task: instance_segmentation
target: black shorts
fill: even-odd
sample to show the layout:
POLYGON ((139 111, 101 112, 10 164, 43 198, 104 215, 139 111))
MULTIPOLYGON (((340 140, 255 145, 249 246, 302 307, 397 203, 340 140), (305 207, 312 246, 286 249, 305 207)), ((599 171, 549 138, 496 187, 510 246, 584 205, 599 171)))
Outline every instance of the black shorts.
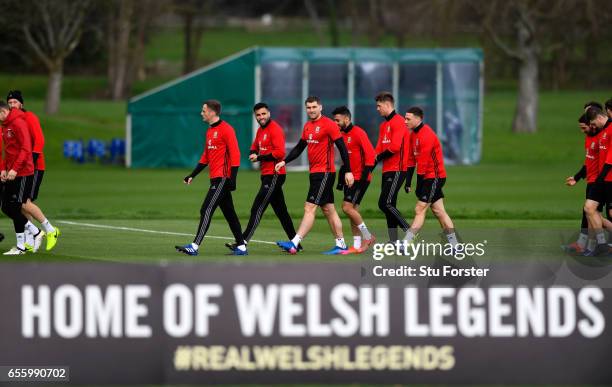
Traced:
POLYGON ((41 183, 42 183, 43 178, 44 174, 44 170, 35 170, 33 175, 32 178, 33 179, 31 192, 30 197, 31 201, 35 201, 37 199, 41 183))
POLYGON ((335 179, 335 172, 327 172, 325 173, 311 173, 309 176, 310 185, 306 201, 313 204, 320 206, 330 203, 334 203, 334 195, 333 191, 335 179))
POLYGON ((7 202, 25 203, 29 197, 32 190, 33 175, 29 175, 31 176, 16 177, 13 181, 6 181, 4 190, 3 201, 7 202))
POLYGON ((419 201, 427 203, 433 203, 440 199, 444 197, 443 193, 442 188, 445 184, 446 178, 434 178, 432 179, 423 179, 417 186, 415 193, 419 201))
POLYGON ((362 182, 356 180, 352 187, 344 186, 344 196, 343 201, 352 203, 354 205, 359 205, 361 202, 368 188, 370 183, 367 181, 362 182))

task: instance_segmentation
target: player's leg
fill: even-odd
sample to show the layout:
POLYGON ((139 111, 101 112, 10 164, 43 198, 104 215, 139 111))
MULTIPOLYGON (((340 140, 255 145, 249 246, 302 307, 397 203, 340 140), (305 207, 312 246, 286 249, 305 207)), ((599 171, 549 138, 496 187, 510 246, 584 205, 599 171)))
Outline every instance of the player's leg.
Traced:
POLYGON ((277 184, 277 175, 273 175, 271 176, 262 176, 262 183, 252 205, 249 221, 243 234, 244 239, 246 243, 251 239, 256 229, 260 222, 261 218, 269 203, 277 184))
POLYGON ((410 227, 406 234, 404 239, 411 243, 414 239, 424 224, 427 211, 430 206, 430 203, 424 202, 419 200, 416 204, 414 209, 415 214, 410 227))
POLYGON ((334 203, 326 203, 321 206, 321 209, 328 222, 331 231, 334 236, 335 240, 335 246, 331 249, 323 253, 327 255, 332 255, 339 254, 348 249, 343 236, 342 223, 335 208, 334 203))
POLYGON ((455 231, 454 223, 446 211, 444 206, 443 199, 441 198, 436 201, 432 203, 430 207, 434 215, 438 220, 449 243, 453 246, 457 244, 458 240, 455 231))
POLYGON ((226 184, 226 178, 217 178, 211 180, 211 184, 200 209, 200 219, 193 242, 183 246, 178 245, 174 247, 180 252, 189 255, 198 255, 199 246, 200 246, 209 228, 212 217, 219 203, 220 196, 223 191, 222 186, 226 184))
POLYGON ((603 222, 601 214, 597 210, 599 202, 588 198, 585 202, 584 208, 590 227, 590 232, 596 241, 597 245, 594 249, 585 251, 585 255, 591 256, 601 254, 605 251, 607 252, 607 247, 606 238, 603 229, 603 222))
MULTIPOLYGON (((273 193, 270 200, 270 204, 272 207, 275 214, 279 220, 284 231, 289 239, 293 238, 297 234, 291 217, 288 211, 282 187, 285 181, 286 175, 279 175, 279 179, 276 188, 273 193)), ((298 250, 301 250, 301 245, 298 245, 298 250)))
POLYGON ((29 196, 30 200, 25 203, 23 207, 28 218, 28 222, 25 229, 34 235, 34 251, 38 250, 37 245, 39 246, 43 236, 46 236, 47 242, 46 251, 50 250, 54 248, 60 235, 61 235, 60 230, 52 225, 43 212, 35 202, 38 196, 44 175, 44 170, 35 170, 35 171, 32 177, 30 194, 29 196), (45 232, 37 235, 38 228, 33 224, 30 216, 37 220, 41 225, 45 232))
POLYGON ((410 226, 400 213, 396 207, 398 192, 406 176, 405 172, 388 172, 383 174, 382 185, 378 205, 385 215, 386 218, 390 241, 398 240, 397 227, 401 227, 404 231, 408 230, 410 226))
POLYGON ((27 182, 26 177, 16 177, 15 180, 7 182, 2 202, 2 210, 8 217, 12 219, 16 236, 16 246, 3 254, 5 255, 22 255, 26 253, 25 244, 25 225, 27 220, 21 211, 22 203, 24 201, 27 182))
MULTIPOLYGON (((323 195, 330 179, 329 173, 311 173, 309 176, 309 180, 310 184, 309 189, 304 207, 304 215, 296 233, 290 241, 278 241, 277 244, 282 249, 294 255, 298 250, 299 245, 313 227, 317 208, 321 205, 323 199, 326 199, 323 195)), ((330 184, 333 184, 334 179, 332 178, 330 184)))
POLYGON ((237 246, 233 253, 235 255, 248 255, 240 223, 234 207, 232 196, 230 191, 226 189, 222 195, 220 199, 219 205, 227 221, 231 231, 234 237, 237 246))

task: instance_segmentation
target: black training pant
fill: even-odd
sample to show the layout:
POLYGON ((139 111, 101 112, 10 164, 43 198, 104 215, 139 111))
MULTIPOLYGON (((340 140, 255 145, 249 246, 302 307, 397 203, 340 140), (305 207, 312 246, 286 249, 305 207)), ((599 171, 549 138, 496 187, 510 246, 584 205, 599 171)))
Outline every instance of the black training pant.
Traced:
POLYGON ((231 187, 232 183, 229 178, 215 178, 210 180, 210 187, 202 205, 200 212, 201 216, 199 225, 193 242, 199 245, 201 244, 208 229, 214 212, 219 205, 228 223, 237 244, 241 245, 245 243, 242 235, 241 226, 235 210, 231 194, 231 187))
POLYGON ((396 207, 398 193, 406 178, 407 173, 400 171, 383 172, 381 191, 378 203, 378 205, 381 210, 385 214, 390 241, 398 240, 398 232, 397 227, 401 227, 406 232, 410 227, 408 223, 402 216, 400 212, 396 207))
POLYGON ((252 205, 250 217, 248 224, 243 235, 245 241, 249 241, 252 237, 256 229, 260 222, 262 216, 269 204, 271 205, 283 228, 289 239, 293 238, 296 233, 292 220, 288 212, 283 192, 282 187, 286 179, 286 175, 273 174, 275 175, 265 175, 261 176, 261 185, 252 205))

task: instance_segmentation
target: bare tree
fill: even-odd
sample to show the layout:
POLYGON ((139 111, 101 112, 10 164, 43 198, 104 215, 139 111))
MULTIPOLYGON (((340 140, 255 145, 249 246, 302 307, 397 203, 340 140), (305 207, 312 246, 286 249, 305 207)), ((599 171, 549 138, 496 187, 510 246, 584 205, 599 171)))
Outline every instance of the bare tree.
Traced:
POLYGON ((46 113, 53 114, 57 112, 60 104, 64 65, 66 59, 78 45, 83 31, 85 16, 91 2, 84 0, 76 2, 67 0, 37 0, 30 3, 32 14, 28 17, 24 17, 22 29, 28 46, 33 50, 37 57, 47 68, 49 75, 45 108, 46 113))
POLYGON ((175 12, 179 14, 183 19, 184 56, 183 63, 183 74, 188 73, 194 70, 197 66, 198 54, 204 30, 204 25, 201 18, 211 10, 212 0, 175 0, 174 5, 175 12))
POLYGON ((323 31, 322 25, 315 3, 311 0, 304 0, 304 5, 306 9, 311 20, 312 25, 318 38, 320 45, 323 45, 325 41, 323 31))
POLYGON ((161 2, 153 0, 114 0, 105 2, 107 9, 107 35, 108 65, 107 72, 110 95, 113 100, 123 99, 130 93, 132 85, 144 63, 144 54, 152 22, 159 10, 161 2))
POLYGON ((572 2, 567 0, 552 2, 545 0, 493 0, 487 3, 479 2, 472 3, 473 8, 482 15, 482 23, 487 35, 506 56, 516 61, 519 65, 517 106, 512 126, 513 132, 537 132, 537 118, 539 99, 539 65, 543 54, 559 48, 561 39, 557 36, 550 36, 550 24, 564 16, 572 2))

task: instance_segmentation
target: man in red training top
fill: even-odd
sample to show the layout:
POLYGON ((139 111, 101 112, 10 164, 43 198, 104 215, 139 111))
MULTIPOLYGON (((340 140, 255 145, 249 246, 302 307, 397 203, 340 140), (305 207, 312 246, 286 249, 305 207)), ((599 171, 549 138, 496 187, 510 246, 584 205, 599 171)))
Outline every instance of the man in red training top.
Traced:
POLYGON ((11 90, 7 96, 7 102, 12 109, 19 109, 23 111, 25 115, 25 119, 28 125, 30 136, 33 142, 32 147, 32 154, 34 166, 34 171, 32 184, 32 189, 27 200, 22 206, 22 211, 28 220, 25 231, 26 239, 26 249, 35 253, 37 252, 42 242, 42 238, 46 236, 47 241, 46 250, 49 251, 55 246, 60 235, 60 230, 52 225, 38 206, 34 203, 38 197, 45 170, 45 160, 43 152, 44 146, 44 135, 38 118, 33 112, 25 110, 24 105, 24 100, 22 94, 19 90, 11 90), (44 231, 41 230, 32 223, 32 219, 36 219, 43 227, 44 231))
POLYGON ((219 205, 235 238, 236 248, 232 251, 232 255, 248 255, 241 229, 241 226, 234 207, 231 192, 235 190, 238 170, 240 163, 240 153, 237 139, 233 127, 219 117, 221 110, 221 104, 215 100, 208 100, 203 103, 201 114, 204 121, 209 124, 204 149, 199 162, 190 175, 184 177, 184 183, 190 185, 195 177, 207 166, 209 167, 210 186, 201 208, 199 225, 193 242, 183 246, 175 246, 177 251, 189 255, 198 255, 199 248, 204 238, 215 210, 219 205))
POLYGON ((5 185, 2 200, 2 211, 13 220, 14 228, 16 235, 16 245, 3 255, 22 255, 26 253, 25 242, 25 225, 27 221, 21 210, 22 204, 26 201, 31 190, 31 185, 34 168, 32 157, 32 143, 24 113, 18 109, 11 109, 6 102, 0 100, 0 120, 2 124, 2 136, 4 157, 0 160, 0 179, 5 185))
MULTIPOLYGON (((250 218, 243 235, 246 244, 251 239, 269 203, 278 218, 288 238, 292 238, 296 232, 291 218, 288 212, 282 188, 286 178, 286 171, 283 166, 277 173, 274 168, 276 163, 284 159, 286 151, 284 130, 275 120, 271 119, 270 109, 266 103, 260 102, 255 105, 253 109, 256 120, 260 125, 250 149, 249 160, 254 163, 260 162, 261 185, 252 205, 250 218)), ((228 243, 225 245, 233 251, 237 245, 228 243)))
POLYGON ((582 167, 574 176, 569 176, 566 180, 566 185, 570 186, 574 186, 582 179, 586 179, 586 197, 582 213, 581 229, 577 241, 569 245, 563 247, 568 253, 581 255, 588 250, 593 251, 596 246, 595 234, 591 235, 589 233, 590 226, 585 209, 591 205, 595 207, 600 219, 603 221, 603 226, 607 229, 612 229, 612 223, 601 216, 605 201, 603 197, 605 193, 601 190, 599 185, 595 182, 599 172, 599 138, 600 130, 589 125, 586 114, 582 114, 578 121, 580 130, 585 136, 584 148, 585 150, 585 159, 582 167))
MULTIPOLYGON (((406 233, 405 240, 411 243, 424 223, 427 209, 430 208, 442 227, 448 241, 453 247, 458 243, 454 228, 453 222, 445 210, 443 201, 444 195, 442 189, 446 180, 442 148, 439 139, 431 127, 423 122, 424 114, 422 109, 418 107, 410 107, 405 114, 405 125, 412 133, 410 144, 413 158, 416 163, 417 181, 417 188, 415 192, 418 200, 415 209, 415 216, 410 228, 406 233)), ((412 166, 407 171, 406 191, 410 192, 411 181, 416 167, 412 166)))
POLYGON ((383 161, 381 191, 378 203, 379 208, 385 214, 390 242, 398 241, 398 227, 401 227, 404 232, 408 230, 409 225, 396 206, 398 193, 406 177, 406 172, 410 162, 409 151, 410 132, 406 128, 403 118, 395 112, 394 98, 390 92, 381 92, 375 98, 377 112, 384 118, 379 127, 379 136, 375 149, 377 162, 383 161))
POLYGON ((316 209, 321 208, 335 237, 335 246, 322 254, 331 255, 340 254, 347 250, 342 231, 342 224, 334 205, 333 187, 335 179, 334 148, 334 143, 339 151, 346 170, 345 179, 347 186, 352 187, 354 180, 347 151, 338 126, 333 120, 322 115, 323 106, 319 98, 315 96, 310 96, 304 101, 308 120, 304 126, 301 139, 285 159, 276 164, 275 170, 280 171, 285 165, 298 157, 308 147, 309 172, 310 185, 304 208, 304 216, 297 232, 290 241, 278 241, 277 245, 291 254, 295 254, 301 241, 308 233, 314 224, 316 209))
POLYGON ((350 219, 354 242, 352 247, 342 254, 358 254, 367 250, 374 243, 375 238, 369 231, 359 211, 359 206, 369 186, 371 179, 371 173, 375 163, 375 154, 374 149, 365 131, 351 122, 351 112, 345 105, 335 109, 332 113, 334 120, 340 128, 349 156, 355 182, 352 187, 347 187, 344 183, 344 169, 343 165, 338 177, 338 184, 337 189, 344 190, 344 196, 342 210, 350 219))
MULTIPOLYGON (((599 172, 595 182, 601 194, 601 199, 609 211, 612 207, 612 152, 609 151, 612 144, 612 120, 609 118, 604 110, 598 107, 592 106, 586 110, 586 117, 592 129, 601 131, 598 136, 599 142, 599 153, 598 158, 599 172)), ((594 250, 588 249, 584 252, 584 256, 592 256, 607 255, 610 250, 607 243, 606 236, 603 229, 603 222, 599 222, 599 212, 597 212, 597 206, 592 205, 588 207, 585 205, 585 210, 589 224, 592 228, 596 236, 597 245, 594 250)), ((596 202, 599 205, 601 201, 596 202)))

